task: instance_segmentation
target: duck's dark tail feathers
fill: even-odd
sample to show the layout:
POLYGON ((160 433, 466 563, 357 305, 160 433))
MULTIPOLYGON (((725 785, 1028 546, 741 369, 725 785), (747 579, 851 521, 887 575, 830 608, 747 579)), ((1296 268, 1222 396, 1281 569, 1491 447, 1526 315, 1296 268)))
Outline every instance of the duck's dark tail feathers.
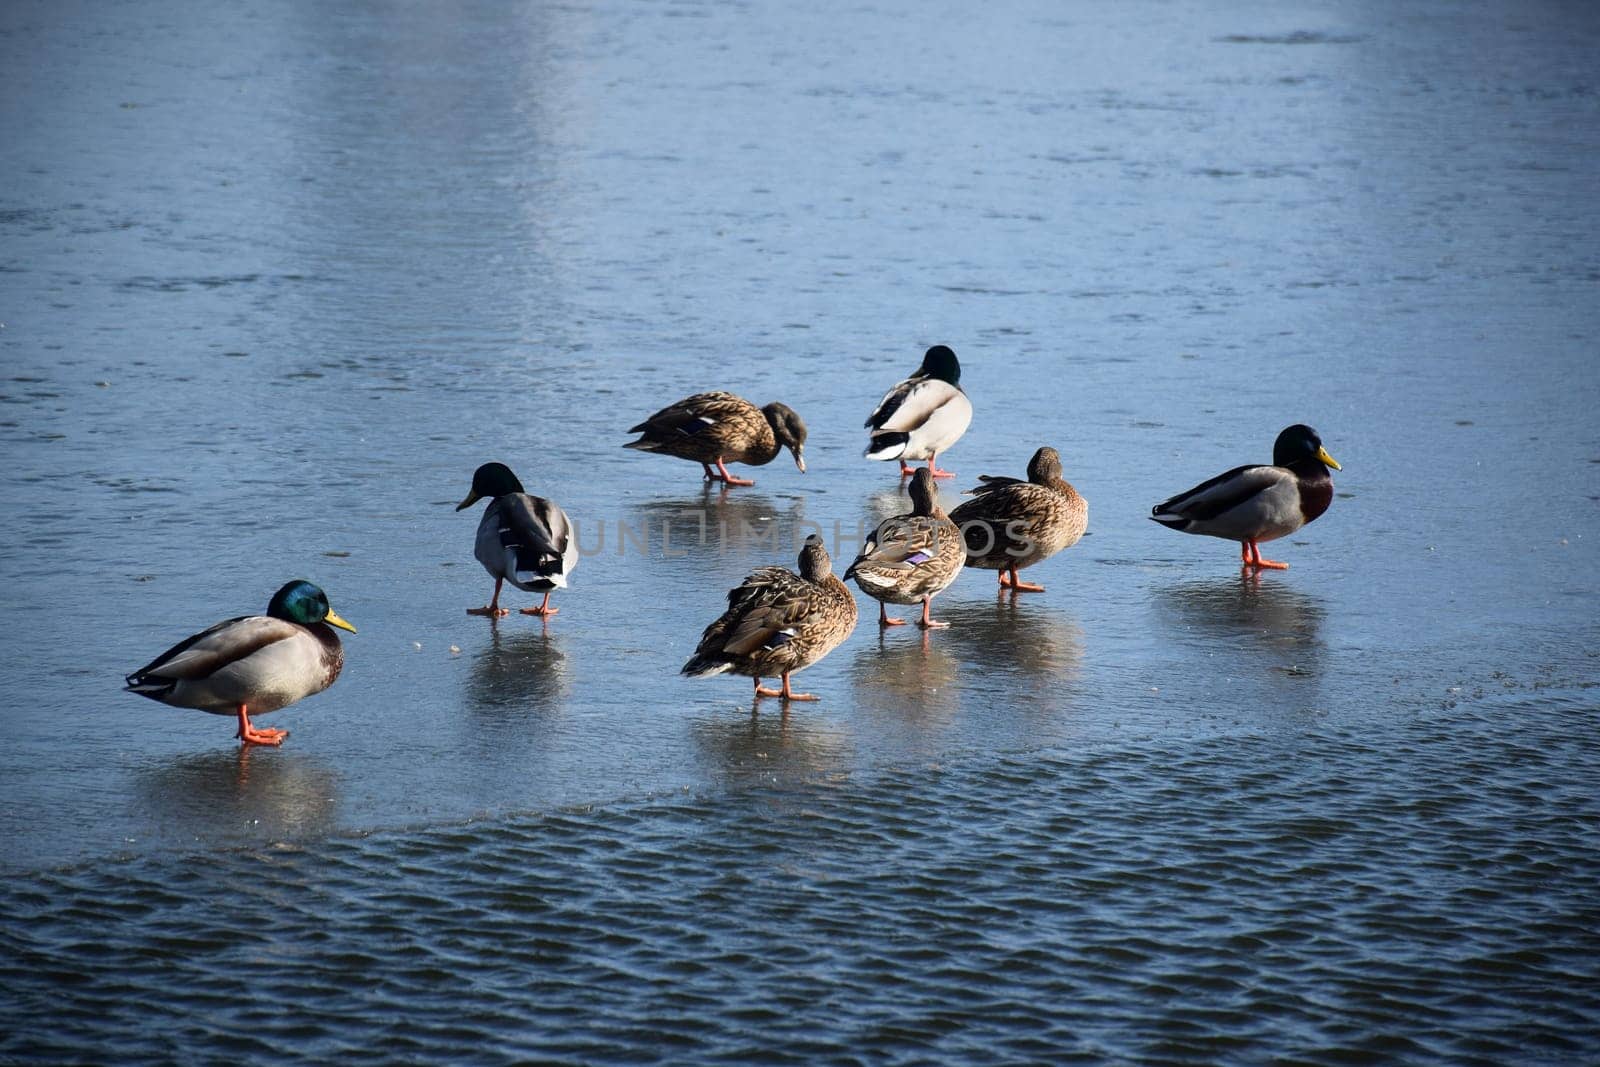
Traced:
POLYGON ((874 460, 885 460, 898 458, 904 453, 910 434, 905 432, 884 432, 872 436, 865 452, 866 458, 874 460))
POLYGON ((712 656, 697 653, 686 662, 681 671, 683 675, 695 678, 711 677, 731 670, 732 664, 716 659, 712 656))

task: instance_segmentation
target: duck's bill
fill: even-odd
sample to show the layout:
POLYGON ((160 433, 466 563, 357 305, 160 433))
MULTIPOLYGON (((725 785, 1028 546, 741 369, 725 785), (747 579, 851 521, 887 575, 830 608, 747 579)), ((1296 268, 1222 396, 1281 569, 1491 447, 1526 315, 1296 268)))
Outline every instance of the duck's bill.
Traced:
POLYGON ((358 632, 354 626, 331 610, 329 610, 324 620, 328 624, 343 629, 352 633, 358 632))
POLYGON ((456 506, 455 510, 460 511, 472 505, 480 499, 479 494, 475 492, 470 492, 462 502, 456 506))
POLYGON ((799 454, 795 454, 795 463, 798 469, 802 474, 806 473, 806 465, 803 456, 799 454))
POLYGON ((1318 458, 1325 465, 1337 471, 1342 469, 1341 465, 1329 454, 1325 447, 1319 447, 1318 458))

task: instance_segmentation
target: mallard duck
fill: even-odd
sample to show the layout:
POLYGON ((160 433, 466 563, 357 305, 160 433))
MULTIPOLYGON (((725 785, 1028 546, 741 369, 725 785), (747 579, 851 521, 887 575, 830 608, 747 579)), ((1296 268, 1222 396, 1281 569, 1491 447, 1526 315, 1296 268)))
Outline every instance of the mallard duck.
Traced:
POLYGON ((731 393, 719 391, 693 395, 659 411, 628 431, 643 435, 622 447, 675 456, 701 463, 705 480, 744 486, 754 485, 754 480, 736 478, 726 469, 725 462, 739 462, 754 466, 766 465, 778 455, 781 447, 789 448, 802 475, 806 470, 803 454, 808 429, 796 412, 783 403, 773 402, 761 408, 731 393))
POLYGON ((935 478, 954 477, 954 473, 937 469, 936 456, 954 444, 968 428, 972 417, 971 403, 959 386, 960 366, 953 350, 941 344, 928 349, 918 370, 888 391, 864 424, 872 432, 864 456, 874 460, 899 459, 901 477, 913 474, 907 460, 928 459, 928 469, 935 478))
POLYGON ((466 613, 497 618, 509 615, 509 609, 499 608, 498 601, 503 581, 527 592, 544 592, 540 607, 520 609, 523 614, 547 617, 560 611, 548 604, 552 590, 567 587, 567 577, 577 564, 580 553, 566 513, 552 501, 527 494, 514 473, 502 463, 485 463, 475 471, 469 495, 455 508, 458 512, 485 498, 490 500, 477 529, 474 555, 496 582, 492 599, 484 608, 469 608, 466 613))
POLYGON ((916 470, 909 487, 913 507, 911 513, 885 519, 867 539, 860 553, 845 573, 845 580, 853 579, 864 592, 880 601, 880 626, 902 625, 904 620, 888 617, 885 605, 922 603, 921 626, 927 629, 949 625, 930 619, 930 600, 954 582, 965 561, 967 552, 959 529, 939 506, 933 475, 927 467, 916 470))
POLYGON ((324 591, 306 580, 286 582, 271 598, 265 616, 246 616, 226 620, 184 640, 126 678, 127 690, 170 705, 237 717, 237 737, 245 744, 281 745, 287 730, 254 728, 248 715, 252 708, 259 715, 280 709, 330 687, 342 671, 343 649, 333 626, 355 633, 355 628, 332 611, 324 591))
POLYGON ((1343 469, 1324 448, 1318 433, 1307 425, 1297 424, 1285 428, 1275 440, 1272 465, 1238 466, 1152 508, 1151 519, 1176 530, 1240 541, 1244 567, 1286 569, 1288 564, 1261 558, 1259 542, 1285 537, 1325 513, 1333 498, 1333 483, 1327 469, 1343 469))
POLYGON ((966 567, 998 570, 1000 587, 1018 591, 1043 592, 1044 586, 1019 581, 1018 570, 1043 560, 1078 542, 1087 528, 1088 503, 1062 476, 1061 459, 1054 448, 1040 447, 1029 462, 1026 481, 1008 477, 980 476, 980 485, 969 493, 975 498, 960 504, 949 516, 961 529, 967 550, 966 567))
POLYGON ((846 586, 831 573, 831 561, 819 535, 808 536, 798 559, 798 574, 779 566, 760 567, 728 594, 728 607, 724 614, 706 628, 693 656, 684 664, 681 674, 698 678, 729 672, 753 677, 756 697, 777 696, 787 701, 815 701, 816 695, 792 692, 791 675, 819 661, 854 630, 858 615, 855 600, 846 586), (781 676, 781 690, 762 687, 762 677, 781 676))

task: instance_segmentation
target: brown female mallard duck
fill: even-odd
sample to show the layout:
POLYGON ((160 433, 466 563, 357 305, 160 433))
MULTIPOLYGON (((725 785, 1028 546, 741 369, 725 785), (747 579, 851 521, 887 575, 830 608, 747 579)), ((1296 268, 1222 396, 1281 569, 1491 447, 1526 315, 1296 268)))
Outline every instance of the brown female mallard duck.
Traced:
POLYGON ((980 476, 980 486, 970 491, 974 499, 962 503, 949 516, 961 529, 967 550, 966 566, 999 571, 999 587, 1020 591, 1045 591, 1042 585, 1020 582, 1018 570, 1043 560, 1078 542, 1086 530, 1088 509, 1086 501, 1062 476, 1061 459, 1054 448, 1040 447, 1029 462, 1026 481, 1008 477, 980 476))
POLYGON ((759 568, 728 594, 728 607, 724 614, 706 628, 693 656, 684 664, 681 674, 698 678, 731 672, 754 678, 756 696, 779 696, 785 700, 814 701, 816 696, 791 691, 791 675, 819 661, 853 631, 858 617, 855 601, 845 584, 831 573, 831 561, 820 536, 808 536, 799 557, 797 574, 777 565, 759 568), (762 688, 761 678, 780 675, 783 687, 778 690, 762 688))
POLYGON ((332 611, 326 593, 309 581, 295 580, 284 584, 271 599, 264 616, 245 616, 223 621, 184 640, 126 678, 127 690, 169 705, 237 717, 237 736, 245 744, 280 745, 287 734, 285 730, 256 728, 250 721, 249 710, 262 714, 277 710, 330 687, 342 671, 344 649, 332 626, 355 632, 355 628, 332 611))
POLYGON ((967 429, 973 416, 971 404, 960 386, 960 365, 953 350, 941 344, 928 349, 916 373, 889 389, 864 425, 872 433, 864 456, 874 460, 899 459, 901 477, 913 474, 907 460, 925 459, 934 478, 954 477, 954 473, 937 469, 937 455, 953 445, 967 429))
POLYGON ((754 481, 734 477, 726 470, 725 462, 739 462, 754 466, 765 465, 777 456, 782 446, 789 448, 802 475, 806 470, 802 451, 808 433, 805 424, 791 408, 777 401, 760 408, 730 392, 698 393, 661 410, 628 431, 643 436, 622 446, 626 448, 662 453, 698 462, 703 466, 705 481, 721 481, 727 485, 754 485, 754 481))
POLYGON ((853 578, 864 592, 880 601, 880 626, 902 625, 904 620, 887 617, 885 603, 910 604, 922 601, 922 617, 918 624, 925 628, 948 626, 929 617, 931 599, 954 582, 966 559, 965 546, 958 528, 939 506, 933 476, 927 467, 917 469, 908 488, 913 506, 909 514, 891 517, 880 524, 868 538, 860 554, 845 573, 846 580, 853 578))
POLYGON ((1300 423, 1284 429, 1275 440, 1272 465, 1238 466, 1154 507, 1150 518, 1172 529, 1240 541, 1243 567, 1286 569, 1288 564, 1261 558, 1258 543, 1287 536, 1322 515, 1332 502, 1333 484, 1328 469, 1342 469, 1324 447, 1316 431, 1300 423))
POLYGON ((483 608, 468 608, 466 613, 498 618, 510 613, 497 604, 503 581, 525 591, 544 593, 540 607, 520 609, 523 614, 547 617, 560 611, 548 604, 552 590, 567 587, 567 578, 580 559, 577 540, 565 511, 552 501, 528 494, 513 472, 498 462, 482 464, 475 472, 470 492, 455 510, 460 511, 483 499, 491 500, 479 523, 475 540, 475 556, 496 582, 491 602, 483 608))

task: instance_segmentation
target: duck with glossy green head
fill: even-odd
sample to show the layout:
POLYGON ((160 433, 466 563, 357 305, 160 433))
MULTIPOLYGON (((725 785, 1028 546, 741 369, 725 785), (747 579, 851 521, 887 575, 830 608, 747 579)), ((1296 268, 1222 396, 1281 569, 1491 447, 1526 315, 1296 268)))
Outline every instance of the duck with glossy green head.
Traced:
POLYGON ((1329 471, 1342 469, 1325 448, 1318 434, 1309 426, 1298 424, 1286 427, 1275 440, 1272 465, 1246 465, 1229 470, 1153 507, 1151 519, 1174 530, 1240 541, 1243 567, 1285 569, 1289 564, 1261 558, 1259 543, 1288 536, 1322 515, 1332 503, 1333 485, 1329 471))
POLYGON ((739 462, 758 467, 774 460, 784 446, 790 449, 799 472, 806 473, 803 451, 808 432, 805 424, 794 410, 777 401, 760 408, 734 394, 720 391, 696 394, 660 410, 627 432, 642 434, 638 440, 624 444, 625 448, 668 455, 701 463, 705 482, 720 481, 726 486, 751 486, 754 480, 736 478, 727 469, 726 462, 739 462))
POLYGON ((831 561, 821 538, 813 534, 806 539, 798 560, 798 574, 778 565, 759 568, 728 594, 728 610, 706 628, 693 656, 685 664, 680 673, 697 679, 728 672, 753 677, 756 697, 773 696, 788 701, 816 701, 816 696, 791 690, 791 675, 819 661, 853 631, 857 621, 857 606, 849 590, 831 571, 831 561), (762 677, 781 677, 781 689, 763 688, 762 677))
POLYGON ((961 368, 953 350, 943 344, 928 348, 917 371, 887 392, 864 424, 871 433, 865 456, 874 460, 899 459, 901 477, 913 475, 908 460, 927 459, 927 468, 934 478, 954 477, 954 472, 938 470, 937 455, 952 446, 963 434, 972 420, 972 405, 959 385, 961 368))
POLYGON ((880 601, 880 627, 903 625, 904 620, 887 616, 886 603, 923 605, 919 625, 925 629, 945 627, 949 624, 930 618, 931 599, 954 582, 966 561, 966 547, 960 531, 939 505, 934 477, 928 468, 917 469, 908 488, 913 507, 911 513, 886 519, 869 535, 860 553, 844 574, 845 580, 854 579, 862 591, 880 601))
POLYGON ((497 604, 504 581, 521 590, 544 593, 540 607, 520 609, 523 614, 547 617, 560 611, 548 604, 552 590, 567 587, 567 578, 579 560, 577 541, 566 513, 554 502, 528 494, 513 472, 502 463, 492 462, 481 465, 474 474, 470 492, 455 510, 463 510, 482 499, 490 500, 477 528, 474 555, 495 581, 494 594, 486 607, 467 609, 467 613, 500 619, 510 612, 497 604))
POLYGON ((126 690, 169 705, 238 717, 238 738, 245 744, 281 745, 288 731, 253 727, 249 715, 252 709, 259 715, 280 709, 330 687, 343 669, 343 648, 333 626, 355 633, 355 628, 332 611, 325 592, 309 581, 297 580, 285 584, 273 596, 264 615, 228 619, 184 640, 126 678, 126 690))

